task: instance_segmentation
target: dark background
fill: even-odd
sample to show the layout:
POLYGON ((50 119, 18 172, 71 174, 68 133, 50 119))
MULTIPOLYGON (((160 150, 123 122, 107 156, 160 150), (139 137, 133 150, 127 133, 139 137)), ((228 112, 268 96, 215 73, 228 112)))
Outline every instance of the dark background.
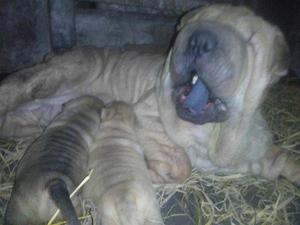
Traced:
POLYGON ((277 25, 282 29, 289 43, 291 51, 291 73, 300 76, 300 0, 294 0, 285 1, 259 0, 134 0, 25 0, 0 0, 0 79, 10 73, 35 64, 42 61, 47 53, 63 51, 74 46, 93 45, 100 47, 107 46, 127 49, 129 45, 147 45, 167 48, 175 29, 175 25, 180 15, 191 9, 218 2, 239 5, 246 5, 268 20, 277 25))

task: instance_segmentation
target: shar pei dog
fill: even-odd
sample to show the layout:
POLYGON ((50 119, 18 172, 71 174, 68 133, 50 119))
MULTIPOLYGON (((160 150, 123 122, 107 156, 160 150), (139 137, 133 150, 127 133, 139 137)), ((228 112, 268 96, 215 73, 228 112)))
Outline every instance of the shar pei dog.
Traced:
POLYGON ((89 151, 99 130, 101 119, 101 115, 103 104, 99 99, 89 96, 84 96, 70 101, 64 104, 62 112, 58 114, 45 130, 28 148, 18 165, 14 187, 7 208, 4 223, 6 225, 14 225, 37 224, 51 218, 54 214, 57 208, 59 208, 63 218, 73 225, 79 225, 75 210, 69 196, 72 189, 72 192, 86 176, 88 167, 89 151))
MULTIPOLYGON (((192 166, 204 171, 219 172, 240 172, 260 175, 270 179, 283 176, 294 182, 300 182, 300 167, 283 151, 272 144, 272 136, 260 112, 260 106, 264 96, 269 87, 288 71, 288 47, 280 30, 262 19, 246 8, 226 5, 213 5, 192 11, 184 16, 178 26, 177 36, 167 55, 129 51, 123 52, 106 49, 88 48, 77 48, 66 53, 49 57, 43 63, 11 75, 0 84, 0 95, 1 137, 38 136, 41 132, 60 111, 63 104, 71 99, 84 95, 96 96, 108 104, 115 101, 125 102, 131 106, 135 117, 133 138, 128 137, 131 141, 123 141, 121 146, 111 143, 113 138, 108 138, 108 145, 102 150, 106 152, 113 151, 120 152, 124 145, 124 152, 117 156, 121 159, 116 163, 110 163, 110 154, 102 154, 94 150, 90 154, 95 155, 89 164, 96 167, 97 174, 105 174, 106 179, 98 178, 99 184, 92 183, 93 187, 88 192, 96 202, 100 202, 99 209, 102 213, 104 225, 126 224, 145 225, 163 223, 157 211, 152 188, 149 181, 156 183, 181 182, 189 176, 192 166), (124 177, 113 173, 124 164, 124 177), (129 151, 140 149, 139 156, 129 151), (128 166, 128 161, 137 167, 128 166)), ((109 129, 109 133, 116 132, 114 138, 118 139, 121 131, 130 133, 124 124, 120 122, 120 128, 109 129)), ((99 137, 95 143, 105 142, 107 138, 99 137)))

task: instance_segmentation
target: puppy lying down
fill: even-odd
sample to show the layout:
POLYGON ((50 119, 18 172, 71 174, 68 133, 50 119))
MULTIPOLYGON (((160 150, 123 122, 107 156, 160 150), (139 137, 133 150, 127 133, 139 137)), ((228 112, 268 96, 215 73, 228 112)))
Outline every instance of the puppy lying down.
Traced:
POLYGON ((75 210, 69 197, 69 193, 77 186, 86 175, 88 167, 89 150, 99 128, 100 122, 101 110, 103 103, 95 97, 80 97, 80 98, 72 100, 65 104, 61 113, 55 118, 41 135, 29 147, 19 163, 17 170, 15 183, 10 200, 7 207, 4 224, 9 225, 20 225, 39 224, 50 219, 56 210, 56 207, 60 209, 63 218, 67 221, 69 225, 79 225, 75 210))

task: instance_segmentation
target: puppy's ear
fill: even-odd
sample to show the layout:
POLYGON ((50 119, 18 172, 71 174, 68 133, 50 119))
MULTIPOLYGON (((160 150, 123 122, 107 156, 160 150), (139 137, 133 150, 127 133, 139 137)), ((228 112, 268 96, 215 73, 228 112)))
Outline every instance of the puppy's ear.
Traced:
POLYGON ((106 105, 105 108, 103 108, 101 115, 101 119, 105 121, 112 120, 113 120, 126 123, 130 126, 135 125, 136 123, 136 116, 132 106, 126 103, 117 101, 106 105))
POLYGON ((105 121, 109 119, 110 119, 111 115, 111 110, 110 110, 106 107, 104 107, 101 112, 101 117, 100 115, 101 120, 105 121))

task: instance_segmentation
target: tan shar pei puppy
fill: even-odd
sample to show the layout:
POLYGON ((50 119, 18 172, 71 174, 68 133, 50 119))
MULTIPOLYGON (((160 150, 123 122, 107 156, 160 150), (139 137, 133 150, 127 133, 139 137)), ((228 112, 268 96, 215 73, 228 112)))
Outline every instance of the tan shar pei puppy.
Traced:
POLYGON ((163 224, 158 205, 156 201, 154 189, 152 187, 150 175, 147 170, 143 149, 139 142, 136 133, 137 121, 132 107, 125 103, 116 102, 102 110, 102 116, 101 131, 95 140, 95 145, 91 148, 90 157, 90 167, 94 169, 94 175, 85 188, 83 194, 84 198, 92 200, 95 204, 100 218, 95 218, 103 224, 115 225, 124 224, 136 225, 141 224, 149 225, 163 224))
MULTIPOLYGON (((204 171, 221 172, 242 172, 255 174, 270 178, 275 178, 282 175, 295 182, 300 182, 300 168, 280 149, 272 145, 272 137, 263 118, 260 114, 259 108, 267 89, 282 76, 286 74, 288 63, 288 49, 283 35, 275 26, 271 25, 244 7, 234 7, 226 5, 212 5, 189 13, 183 17, 178 27, 178 35, 167 56, 135 52, 119 52, 105 49, 87 48, 78 48, 66 53, 49 58, 43 63, 12 75, 2 82, 0 89, 1 100, 0 108, 2 136, 38 136, 41 131, 61 109, 64 102, 82 95, 94 95, 108 103, 115 101, 122 101, 131 104, 136 117, 136 135, 120 145, 111 143, 114 138, 108 138, 108 148, 116 148, 117 160, 112 160, 107 147, 93 150, 91 163, 95 165, 99 182, 89 192, 99 207, 104 225, 126 224, 137 225, 160 224, 161 220, 157 213, 157 205, 150 199, 154 198, 147 173, 143 168, 144 161, 153 182, 181 182, 190 175, 191 166, 204 171), (128 164, 129 160, 133 166, 121 176, 113 175, 123 163, 128 164), (138 148, 132 143, 136 140, 138 148), (100 174, 106 174, 105 180, 100 174), (149 203, 145 208, 145 200, 149 203), (124 152, 120 153, 123 146, 124 152)), ((125 134, 119 134, 123 129, 123 124, 115 129, 116 137, 132 133, 124 127, 125 134)), ((96 142, 106 142, 102 136, 96 142)))

